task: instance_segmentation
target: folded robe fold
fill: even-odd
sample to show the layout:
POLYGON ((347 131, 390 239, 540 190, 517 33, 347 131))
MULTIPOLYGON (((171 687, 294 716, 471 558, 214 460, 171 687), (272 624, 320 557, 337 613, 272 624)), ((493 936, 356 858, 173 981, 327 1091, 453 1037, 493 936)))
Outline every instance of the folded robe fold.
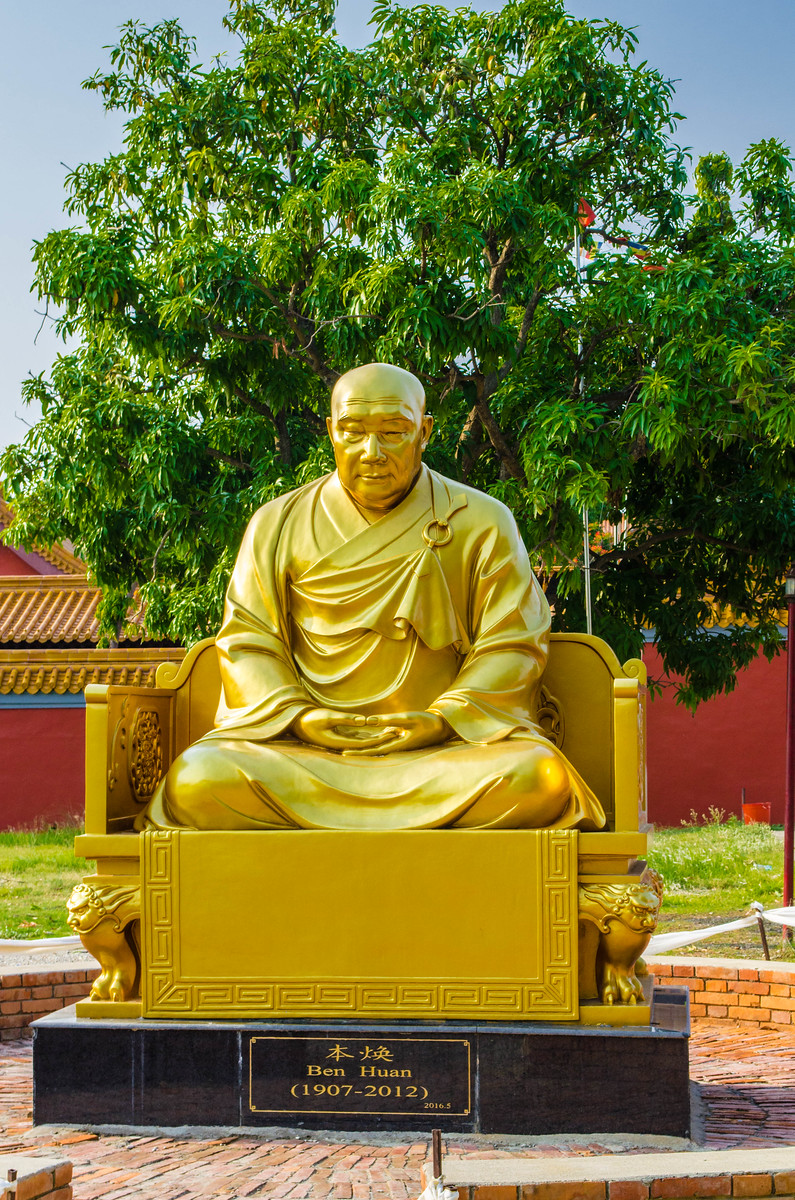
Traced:
POLYGON ((400 504, 370 525, 333 473, 262 507, 247 528, 228 590, 223 625, 217 640, 223 688, 215 728, 176 761, 149 810, 153 824, 194 824, 215 828, 323 828, 394 829, 439 827, 602 827, 605 818, 597 798, 536 725, 537 694, 548 651, 550 615, 509 510, 490 496, 441 477, 423 466, 415 486, 400 504), (426 749, 361 759, 307 746, 288 734, 295 717, 317 706, 363 715, 429 710, 442 715, 455 733, 451 741, 426 749))

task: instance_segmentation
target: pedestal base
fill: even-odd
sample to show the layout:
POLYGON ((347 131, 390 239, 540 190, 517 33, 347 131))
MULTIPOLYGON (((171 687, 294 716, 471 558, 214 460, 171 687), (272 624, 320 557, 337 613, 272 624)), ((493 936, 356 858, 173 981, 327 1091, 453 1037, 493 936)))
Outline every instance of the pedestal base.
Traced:
POLYGON ((299 832, 154 830, 142 834, 142 1013, 148 1020, 244 1020, 381 1021, 572 1021, 578 1017, 577 830, 445 830, 443 842, 437 830, 365 832, 303 830, 299 832))
POLYGON ((148 1020, 87 1021, 76 1016, 74 1008, 61 1010, 34 1022, 34 1122, 58 1124, 144 1126, 284 1127, 358 1131, 381 1129, 519 1134, 644 1133, 686 1137, 690 1129, 687 1003, 686 989, 656 989, 658 1024, 622 1028, 555 1023, 455 1022, 160 1022, 148 1020))

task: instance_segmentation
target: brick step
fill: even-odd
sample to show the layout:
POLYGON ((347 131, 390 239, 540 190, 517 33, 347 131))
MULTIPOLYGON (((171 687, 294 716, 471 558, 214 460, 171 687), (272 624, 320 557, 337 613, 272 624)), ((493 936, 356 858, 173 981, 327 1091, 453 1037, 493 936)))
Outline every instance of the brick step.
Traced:
POLYGON ((66 1159, 7 1153, 0 1155, 0 1200, 13 1197, 17 1200, 72 1200, 72 1163, 66 1159), (13 1175, 13 1183, 9 1183, 9 1173, 13 1175))
MULTIPOLYGON (((0 973, 0 1041, 15 1039, 25 1032, 31 1022, 46 1014, 73 1004, 77 1000, 87 997, 93 981, 99 973, 99 966, 94 969, 62 969, 6 973, 0 973)), ((0 959, 0 972, 2 972, 2 959, 0 959)))
POLYGON ((689 956, 663 956, 646 959, 647 967, 657 983, 688 986, 690 993, 690 1013, 692 1019, 720 1020, 725 1019, 756 1025, 792 1025, 795 1012, 795 963, 689 956))
MULTIPOLYGON (((795 1147, 769 1148, 759 1149, 672 1152, 547 1159, 532 1159, 527 1157, 479 1158, 444 1157, 443 1174, 446 1186, 458 1190, 460 1200, 678 1200, 776 1197, 776 1200, 791 1200, 795 1193, 795 1147)), ((431 1163, 425 1163, 422 1172, 423 1188, 431 1180, 431 1163)))

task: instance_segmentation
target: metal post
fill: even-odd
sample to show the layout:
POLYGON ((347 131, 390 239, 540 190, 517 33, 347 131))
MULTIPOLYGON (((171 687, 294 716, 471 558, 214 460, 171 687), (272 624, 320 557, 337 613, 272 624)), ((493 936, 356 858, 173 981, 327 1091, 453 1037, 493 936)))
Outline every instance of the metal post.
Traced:
POLYGON ((432 1171, 435 1179, 441 1179, 442 1175, 442 1151, 441 1130, 436 1129, 432 1131, 432 1171))
POLYGON ((763 916, 764 910, 762 905, 758 902, 753 902, 751 906, 755 913, 763 949, 764 957, 767 961, 770 961, 770 955, 763 916))
POLYGON ((764 926, 764 922, 761 916, 757 916, 758 924, 763 950, 765 960, 770 961, 770 956, 766 933, 764 926))
MULTIPOLYGON (((783 901, 785 908, 793 904, 793 860, 795 849, 795 563, 790 568, 785 583, 785 595, 788 614, 787 621, 787 691, 785 801, 784 826, 784 876, 783 901)), ((785 928, 785 936, 791 939, 791 930, 785 928)))

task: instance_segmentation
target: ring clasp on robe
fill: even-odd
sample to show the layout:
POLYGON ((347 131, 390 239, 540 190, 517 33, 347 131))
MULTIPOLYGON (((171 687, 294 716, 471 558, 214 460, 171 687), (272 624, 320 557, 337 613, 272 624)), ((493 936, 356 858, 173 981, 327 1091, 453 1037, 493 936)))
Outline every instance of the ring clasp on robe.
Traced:
POLYGON ((422 537, 426 544, 432 549, 448 544, 452 540, 453 532, 448 521, 444 519, 434 518, 426 524, 422 531, 422 537), (431 531, 435 526, 439 531, 441 536, 436 537, 431 535, 431 531))

